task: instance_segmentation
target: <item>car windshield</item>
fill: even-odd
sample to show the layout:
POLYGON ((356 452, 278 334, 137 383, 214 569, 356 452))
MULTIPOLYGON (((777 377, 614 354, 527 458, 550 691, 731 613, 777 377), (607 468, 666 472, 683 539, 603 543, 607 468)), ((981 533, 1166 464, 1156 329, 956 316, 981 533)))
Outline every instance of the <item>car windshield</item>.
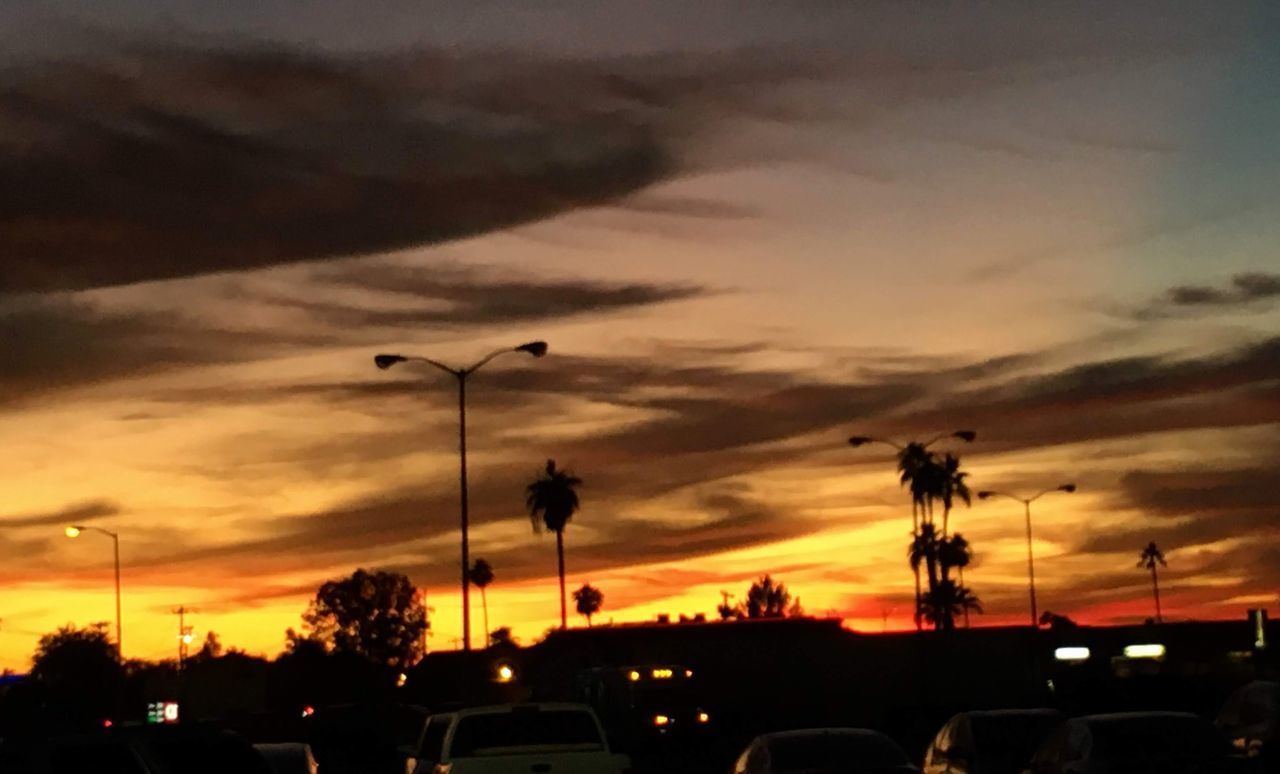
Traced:
POLYGON ((1060 721, 1060 717, 1051 713, 1016 713, 989 716, 977 715, 971 718, 971 726, 977 754, 986 760, 997 759, 1006 762, 1009 768, 1013 769, 1029 760, 1035 751, 1060 721))
POLYGON ((867 768, 888 768, 905 765, 907 761, 904 753, 890 740, 882 736, 870 734, 829 733, 778 737, 772 740, 769 746, 771 768, 780 771, 812 770, 825 771, 844 771, 867 768))
POLYGON ((444 741, 449 725, 448 718, 433 718, 428 723, 420 750, 419 757, 424 760, 435 762, 439 762, 442 756, 444 741))
POLYGON ((449 750, 450 758, 498 754, 509 751, 513 748, 571 748, 577 750, 601 750, 605 748, 597 725, 589 713, 578 710, 516 710, 509 712, 475 715, 459 718, 449 750))

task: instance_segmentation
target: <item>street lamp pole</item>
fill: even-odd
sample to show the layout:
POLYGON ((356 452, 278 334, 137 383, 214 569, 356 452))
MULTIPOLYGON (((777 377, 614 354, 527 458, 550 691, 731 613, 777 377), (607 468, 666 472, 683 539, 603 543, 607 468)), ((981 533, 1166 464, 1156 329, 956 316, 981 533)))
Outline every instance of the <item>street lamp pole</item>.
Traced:
POLYGON ((1076 492, 1076 486, 1072 484, 1064 484, 1057 487, 1045 490, 1029 498, 1025 498, 1001 492, 985 490, 978 493, 979 498, 983 500, 998 496, 1014 500, 1024 505, 1026 532, 1031 624, 1032 628, 1038 628, 1039 623, 1035 585, 1031 515, 1031 503, 1043 496, 1052 492, 1062 491, 1068 493, 1076 492))
POLYGON ((468 377, 496 357, 511 352, 524 352, 536 357, 543 357, 549 346, 543 341, 534 341, 515 347, 496 350, 467 368, 454 368, 432 359, 418 356, 405 356, 394 354, 378 354, 374 359, 376 367, 384 370, 404 362, 420 362, 428 364, 453 376, 458 383, 459 438, 459 463, 461 554, 461 570, 463 649, 467 651, 471 650, 469 595, 469 511, 466 430, 466 384, 468 377))
POLYGON ((110 537, 113 542, 116 627, 116 640, 117 654, 122 660, 122 615, 121 592, 121 566, 120 561, 119 538, 117 533, 103 528, 92 526, 75 525, 65 528, 65 534, 71 538, 78 537, 83 531, 95 531, 110 537))

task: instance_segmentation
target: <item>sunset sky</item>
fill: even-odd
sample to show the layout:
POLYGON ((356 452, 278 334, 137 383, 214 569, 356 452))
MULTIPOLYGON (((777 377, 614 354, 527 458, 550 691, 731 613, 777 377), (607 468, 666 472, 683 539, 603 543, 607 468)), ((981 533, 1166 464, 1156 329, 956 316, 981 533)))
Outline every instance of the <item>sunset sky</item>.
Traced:
MULTIPOLYGON (((25 669, 38 636, 62 624, 113 620, 110 540, 62 536, 67 523, 95 524, 122 535, 125 656, 157 659, 176 652, 176 606, 192 608, 197 637, 216 629, 225 644, 274 655, 320 582, 364 566, 401 570, 429 592, 436 649, 459 638, 456 419, 453 386, 431 369, 375 370, 372 355, 386 350, 466 363, 497 347, 547 339, 547 358, 504 357, 473 379, 470 396, 473 552, 495 566, 488 616, 528 643, 557 620, 554 537, 531 532, 522 490, 549 457, 583 477, 582 508, 566 533, 569 584, 600 587, 606 623, 706 612, 766 571, 785 582, 810 613, 840 615, 857 630, 910 627, 912 580, 905 558, 911 515, 888 447, 850 448, 851 433, 906 439, 972 427, 979 439, 961 450, 974 487, 1030 493, 1072 480, 1080 491, 1039 500, 1034 521, 1040 607, 1091 623, 1138 621, 1153 614, 1148 575, 1135 567, 1142 545, 1157 540, 1170 564, 1161 581, 1165 618, 1236 617, 1280 601, 1280 6, 1274 3, 768 2, 561 0, 518 11, 499 3, 179 1, 34 2, 0 4, 0 668, 25 669)), ((975 624, 1023 623, 1027 616, 1025 536, 1017 503, 977 500, 951 520, 977 550, 966 578, 987 609, 975 624)))

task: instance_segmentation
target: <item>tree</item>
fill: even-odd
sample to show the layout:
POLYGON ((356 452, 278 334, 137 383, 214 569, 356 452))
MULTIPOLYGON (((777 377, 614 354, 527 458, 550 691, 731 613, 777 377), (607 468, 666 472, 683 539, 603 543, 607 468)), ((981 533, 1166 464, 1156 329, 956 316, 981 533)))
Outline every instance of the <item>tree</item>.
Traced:
POLYGON ((573 593, 577 612, 586 618, 589 628, 592 623, 591 619, 602 607, 605 595, 599 589, 589 584, 585 584, 573 593))
POLYGON ((33 657, 32 678, 45 688, 48 704, 67 721, 76 724, 98 721, 113 714, 124 689, 125 672, 116 647, 108 633, 108 625, 104 621, 79 629, 69 624, 41 637, 33 657))
POLYGON ((1137 567, 1148 569, 1151 575, 1156 614, 1155 620, 1157 624, 1162 622, 1162 616, 1157 573, 1157 566, 1167 566, 1164 555, 1153 540, 1141 552, 1137 567))
MULTIPOLYGON (((958 582, 961 587, 965 587, 964 569, 971 564, 973 554, 971 546, 961 533, 957 532, 949 537, 944 537, 941 548, 940 561, 945 578, 952 567, 958 571, 958 582)), ((964 612, 965 628, 969 627, 969 611, 967 608, 964 612)))
POLYGON ((427 615, 419 593, 406 576, 396 573, 358 569, 350 577, 327 581, 320 588, 303 617, 308 639, 322 643, 328 651, 358 654, 376 664, 398 668, 408 667, 422 656, 422 638, 427 628, 427 615))
POLYGON ((194 661, 206 661, 216 659, 223 655, 223 647, 217 634, 213 631, 209 631, 201 647, 194 656, 190 659, 194 661))
POLYGON ((950 579, 939 581, 938 585, 925 594, 922 604, 923 615, 937 630, 953 630, 955 618, 969 609, 981 613, 982 608, 979 600, 971 591, 950 579))
POLYGON ((1053 631, 1078 628, 1078 624, 1068 616, 1055 614, 1051 611, 1046 611, 1040 615, 1039 624, 1042 626, 1047 626, 1053 631))
POLYGON ((510 627, 501 627, 492 631, 489 635, 489 639, 490 647, 518 646, 518 642, 513 635, 510 627))
POLYGON ((948 452, 944 457, 941 464, 941 474, 938 479, 939 489, 939 496, 943 504, 943 523, 942 534, 944 538, 948 535, 949 525, 949 516, 956 499, 963 501, 966 506, 971 505, 972 494, 965 481, 968 473, 960 470, 960 458, 948 452))
POLYGON ((484 628, 484 632, 489 632, 489 621, 487 613, 487 600, 486 589, 496 577, 491 566, 484 558, 477 558, 469 571, 469 581, 481 591, 484 628))
POLYGON ((749 587, 742 610, 747 618, 780 618, 785 617, 791 600, 791 596, 784 584, 776 582, 767 573, 749 587))
POLYGON ((561 614, 561 629, 567 628, 567 599, 566 594, 563 537, 564 530, 580 505, 576 488, 584 482, 569 471, 557 468, 554 460, 549 459, 546 464, 545 471, 526 487, 526 504, 535 533, 544 527, 556 534, 561 614))

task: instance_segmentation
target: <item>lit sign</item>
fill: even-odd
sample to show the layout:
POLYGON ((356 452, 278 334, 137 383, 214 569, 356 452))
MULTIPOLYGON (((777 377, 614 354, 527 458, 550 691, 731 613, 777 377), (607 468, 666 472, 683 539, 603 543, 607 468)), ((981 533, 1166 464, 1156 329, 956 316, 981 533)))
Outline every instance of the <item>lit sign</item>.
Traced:
POLYGON ((177 702, 153 702, 148 704, 147 721, 150 724, 175 724, 179 722, 179 706, 177 702))
POLYGON ((1156 659, 1163 658, 1166 653, 1166 647, 1162 644, 1138 644, 1126 646, 1123 651, 1125 658, 1137 659, 1142 658, 1156 659))
POLYGON ((1090 648, 1079 646, 1065 646, 1056 648, 1054 652, 1054 656, 1057 661, 1074 662, 1078 662, 1087 661, 1090 657, 1090 648))

